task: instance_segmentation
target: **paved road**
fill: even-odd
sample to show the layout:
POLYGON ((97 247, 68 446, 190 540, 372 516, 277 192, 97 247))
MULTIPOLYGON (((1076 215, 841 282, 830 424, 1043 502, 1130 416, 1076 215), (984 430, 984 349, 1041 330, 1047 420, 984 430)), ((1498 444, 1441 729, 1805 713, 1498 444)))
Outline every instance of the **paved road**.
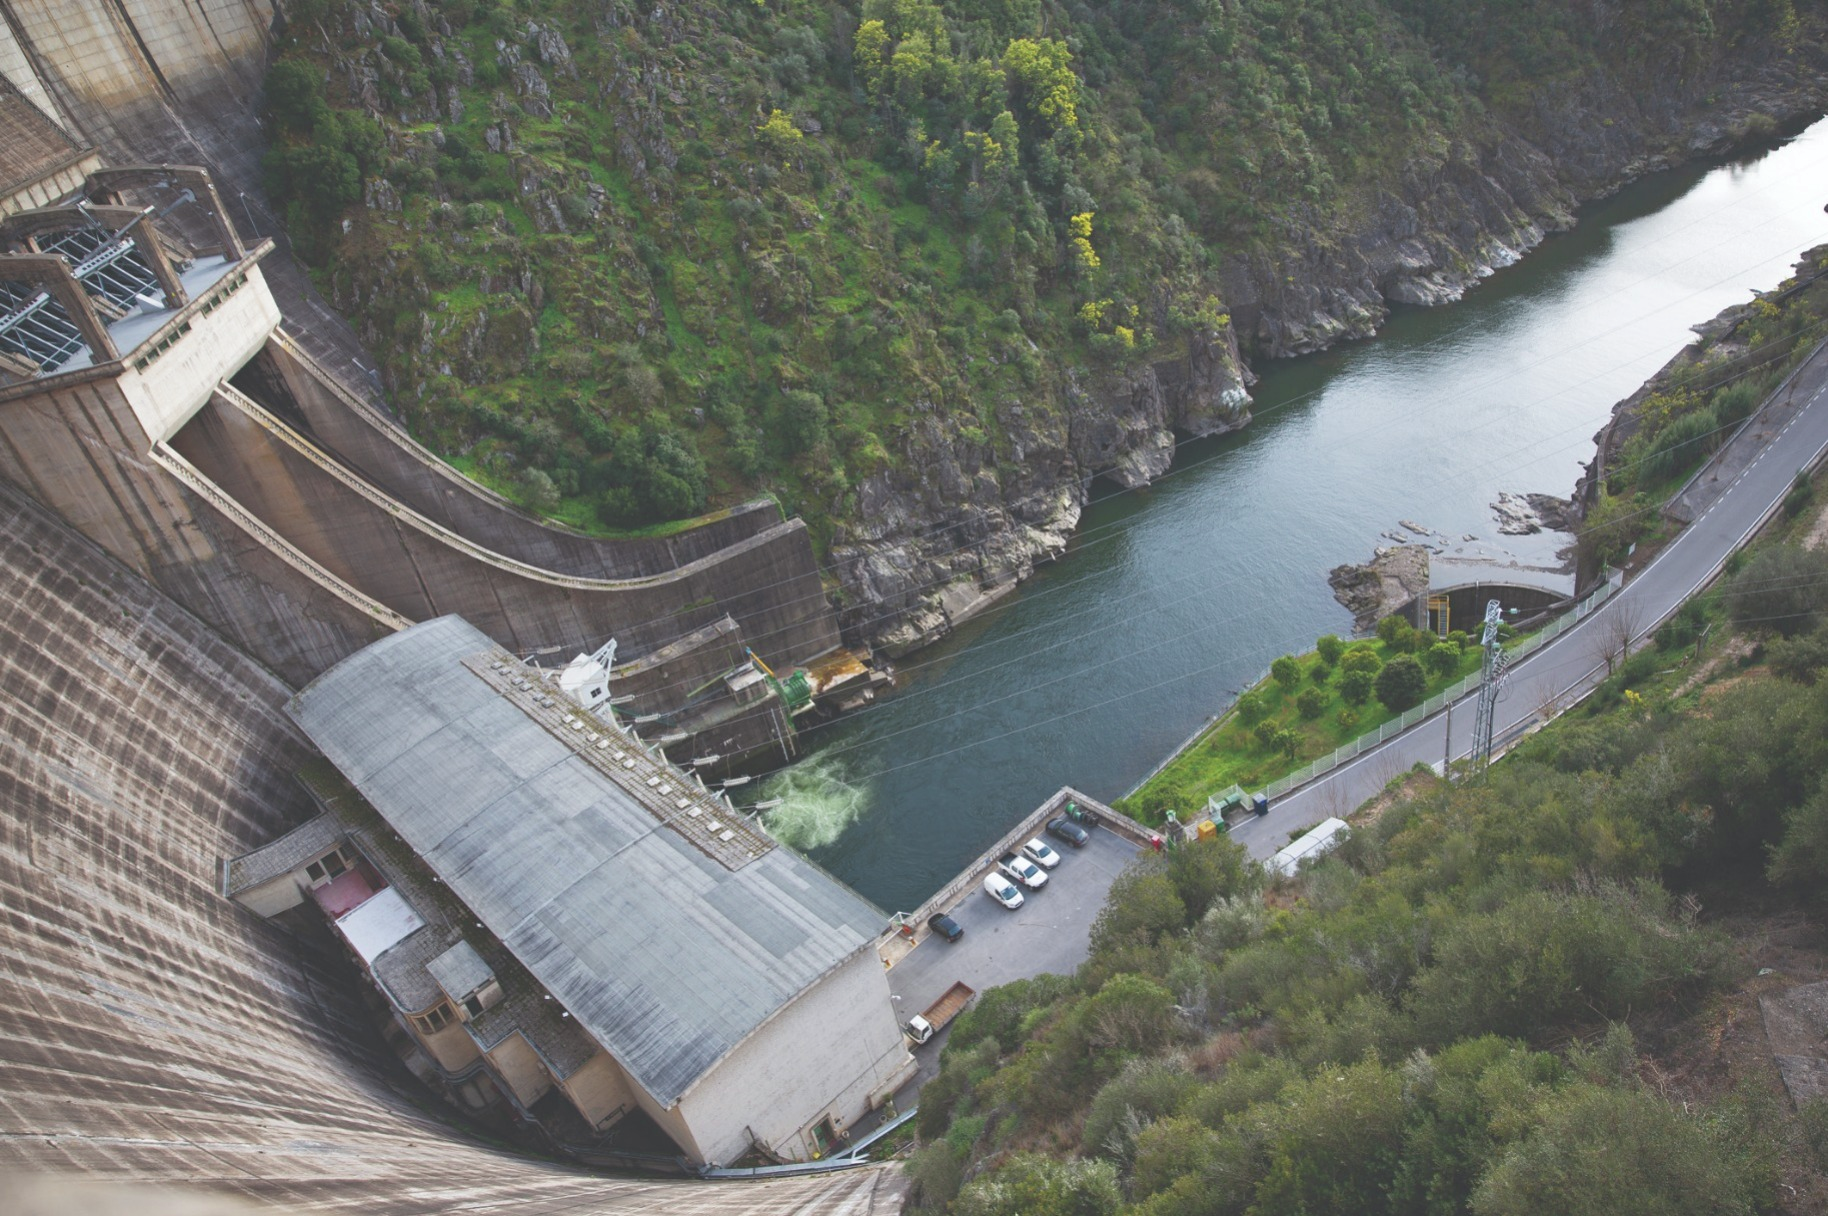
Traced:
MULTIPOLYGON (((1540 719, 1550 703, 1564 708, 1605 678, 1605 657, 1627 628, 1633 638, 1645 636, 1716 575, 1732 552, 1754 532, 1780 503, 1797 473, 1828 451, 1828 352, 1818 350, 1705 470, 1685 500, 1712 497, 1699 514, 1642 572, 1589 617, 1511 668, 1498 707, 1495 737, 1502 741, 1540 719)), ((1439 715, 1279 799, 1267 817, 1239 824, 1232 833, 1255 857, 1266 858, 1288 842, 1290 834, 1330 816, 1343 816, 1377 793, 1389 780, 1419 762, 1438 764, 1448 749, 1445 728, 1449 715, 1439 715)), ((1457 759, 1470 752, 1476 706, 1474 695, 1452 705, 1452 755, 1457 759)))

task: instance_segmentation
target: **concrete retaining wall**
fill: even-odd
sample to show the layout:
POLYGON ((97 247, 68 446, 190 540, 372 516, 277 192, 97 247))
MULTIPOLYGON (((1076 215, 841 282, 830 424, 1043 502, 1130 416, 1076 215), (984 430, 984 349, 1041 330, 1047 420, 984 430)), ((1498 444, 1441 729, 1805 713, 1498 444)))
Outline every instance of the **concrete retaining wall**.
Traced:
POLYGON ((299 437, 221 393, 174 438, 172 445, 206 477, 328 571, 412 621, 455 612, 518 653, 587 648, 614 634, 632 656, 654 649, 729 614, 759 654, 787 665, 837 646, 836 623, 809 562, 810 550, 801 521, 788 521, 694 563, 652 578, 613 583, 560 576, 499 557, 404 509, 355 478, 341 477, 299 437))
POLYGON ((545 524, 462 476, 424 449, 371 406, 356 397, 282 333, 234 378, 235 385, 384 491, 427 518, 499 554, 557 573, 597 579, 629 579, 663 574, 753 536, 782 521, 778 507, 766 500, 740 505, 722 518, 665 537, 614 539, 588 537, 545 524))
POLYGON ((1042 832, 1046 822, 1065 813, 1068 800, 1097 815, 1100 830, 1108 830, 1143 847, 1150 845, 1152 833, 1112 808, 1070 787, 1063 787, 960 871, 959 875, 907 917, 917 935, 925 935, 927 917, 953 906, 993 868, 997 858, 1042 832))

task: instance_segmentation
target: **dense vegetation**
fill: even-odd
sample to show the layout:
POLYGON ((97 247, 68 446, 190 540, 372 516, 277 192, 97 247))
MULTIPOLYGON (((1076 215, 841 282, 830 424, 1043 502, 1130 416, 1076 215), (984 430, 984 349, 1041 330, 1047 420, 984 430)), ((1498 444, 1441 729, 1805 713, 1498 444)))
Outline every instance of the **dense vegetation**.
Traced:
POLYGON ((581 524, 629 525, 693 513, 709 501, 770 488, 815 524, 855 515, 858 482, 940 438, 994 466, 1023 459, 1006 432, 1039 414, 1059 416, 1083 384, 1198 345, 1230 343, 1221 270, 1351 222, 1401 173, 1425 173, 1493 138, 1492 115, 1522 105, 1525 85, 1594 72, 1665 86, 1747 36, 1797 36, 1792 0, 1649 0, 1603 11, 1573 0, 1123 0, 996 0, 984 5, 905 0, 728 0, 655 8, 623 0, 290 0, 287 44, 269 83, 269 178, 296 244, 377 351, 398 405, 424 440, 532 506, 581 524))
POLYGON ((1723 591, 1683 612, 1588 701, 1479 779, 1452 786, 1416 774, 1333 855, 1292 880, 1271 881, 1223 838, 1142 860, 1115 883, 1077 976, 1040 978, 989 991, 956 1025, 938 1078, 922 1093, 914 1210, 968 1214, 1473 1213, 1605 1212, 1714 1213, 1816 1209, 1828 1189, 1828 1106, 1791 1108, 1756 1029, 1742 1058, 1721 1046, 1747 1015, 1750 960, 1768 917, 1828 912, 1828 559, 1799 545, 1814 511, 1798 511, 1790 540, 1749 557, 1723 591), (1694 645, 1709 621, 1717 626, 1701 656, 1694 645))

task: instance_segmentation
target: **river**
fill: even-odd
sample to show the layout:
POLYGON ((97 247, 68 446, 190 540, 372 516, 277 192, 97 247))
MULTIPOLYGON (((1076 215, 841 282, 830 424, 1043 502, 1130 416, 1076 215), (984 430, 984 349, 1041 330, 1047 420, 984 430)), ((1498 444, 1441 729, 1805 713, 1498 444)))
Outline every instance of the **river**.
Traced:
POLYGON ((902 663, 903 687, 871 708, 805 734, 810 756, 762 787, 785 803, 769 815, 776 833, 888 911, 912 909, 1055 789, 1070 784, 1104 800, 1124 794, 1281 654, 1309 649, 1317 635, 1351 629, 1325 578, 1335 564, 1363 561, 1401 519, 1460 540, 1468 534, 1539 561, 1567 537, 1497 538, 1490 506, 1501 490, 1568 495, 1609 412, 1692 337, 1687 328, 1785 278, 1800 251, 1828 239, 1820 184, 1828 180, 1828 120, 1775 149, 1749 158, 1655 174, 1582 211, 1578 222, 1450 307, 1398 309, 1378 337, 1313 356, 1259 366, 1252 425, 1239 433, 1180 445, 1173 470, 1149 489, 1119 493, 1097 485, 1066 558, 1046 568, 992 613, 902 663))

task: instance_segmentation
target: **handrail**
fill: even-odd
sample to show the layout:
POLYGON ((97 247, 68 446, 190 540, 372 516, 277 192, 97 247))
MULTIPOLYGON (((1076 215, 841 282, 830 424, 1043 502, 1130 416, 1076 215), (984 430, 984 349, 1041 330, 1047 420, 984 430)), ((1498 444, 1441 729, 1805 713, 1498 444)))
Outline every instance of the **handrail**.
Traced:
POLYGON ((414 622, 340 579, 301 551, 199 471, 161 439, 149 451, 152 460, 265 546, 268 550, 324 589, 376 621, 394 630, 408 629, 414 622))
POLYGON ((527 579, 569 589, 596 592, 619 591, 665 587, 752 546, 772 539, 780 530, 795 527, 795 521, 784 521, 706 556, 658 574, 626 579, 594 579, 560 573, 499 554, 428 518, 368 483, 228 382, 218 385, 218 394, 263 429, 392 518, 483 563, 527 579))

